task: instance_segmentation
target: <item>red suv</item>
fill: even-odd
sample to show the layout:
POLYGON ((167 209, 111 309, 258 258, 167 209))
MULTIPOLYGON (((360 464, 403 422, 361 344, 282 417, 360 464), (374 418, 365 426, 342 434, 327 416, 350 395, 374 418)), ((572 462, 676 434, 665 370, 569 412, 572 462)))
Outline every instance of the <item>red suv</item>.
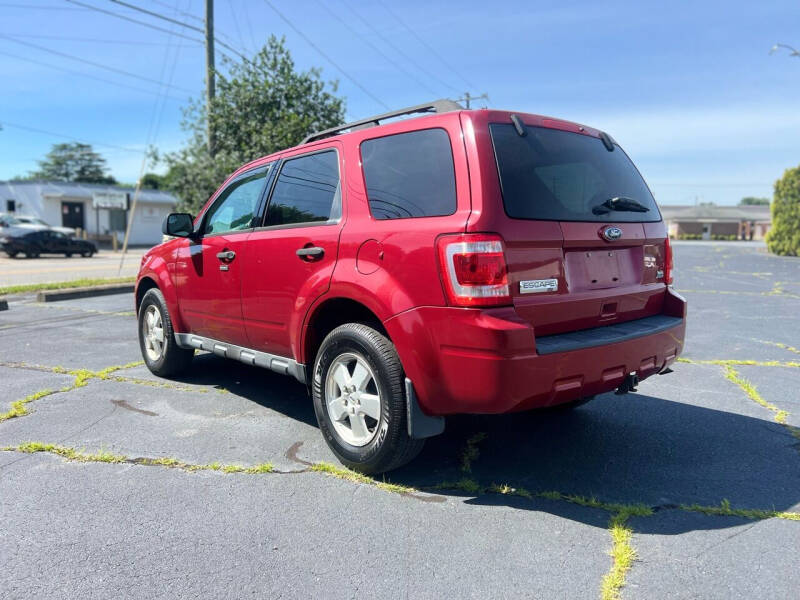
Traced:
POLYGON ((404 464, 419 453, 426 438, 444 431, 444 416, 459 413, 502 413, 559 405, 572 407, 602 392, 633 390, 637 381, 667 369, 683 349, 686 303, 672 288, 672 257, 666 229, 650 190, 629 158, 609 135, 586 126, 536 115, 490 110, 464 110, 452 102, 440 101, 352 123, 308 137, 301 145, 254 161, 238 169, 210 199, 197 217, 175 212, 166 219, 163 233, 176 237, 143 256, 136 291, 140 346, 148 368, 165 377, 188 367, 197 349, 290 375, 309 387, 320 429, 331 449, 345 465, 367 473, 384 472, 404 464))

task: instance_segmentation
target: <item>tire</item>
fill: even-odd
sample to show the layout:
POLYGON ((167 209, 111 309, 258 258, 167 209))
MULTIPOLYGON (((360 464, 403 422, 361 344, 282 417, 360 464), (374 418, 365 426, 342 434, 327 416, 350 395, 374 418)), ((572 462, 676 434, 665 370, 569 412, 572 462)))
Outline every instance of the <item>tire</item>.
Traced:
POLYGON ((30 251, 31 252, 26 251, 25 254, 26 258, 37 258, 39 257, 39 253, 38 252, 30 251))
POLYGON ((73 253, 65 253, 65 257, 67 258, 71 258, 72 254, 73 253))
POLYGON ((10 252, 6 252, 6 253, 10 258, 14 258, 16 257, 18 253, 16 251, 12 251, 10 252))
POLYGON ((157 376, 166 377, 178 374, 186 370, 190 366, 195 350, 182 348, 178 346, 174 336, 174 332, 164 297, 159 289, 154 288, 147 291, 140 305, 138 315, 138 332, 140 349, 145 363, 149 370, 157 376), (157 329, 161 330, 161 342, 157 343, 157 329), (148 335, 151 330, 155 339, 148 335), (159 320, 162 327, 156 327, 159 320), (150 322, 151 314, 153 319, 152 325, 150 322))
POLYGON ((327 444, 340 461, 351 469, 367 474, 377 474, 395 469, 413 460, 423 448, 424 440, 413 440, 407 434, 407 419, 403 369, 393 343, 373 328, 359 323, 349 323, 335 329, 323 340, 314 363, 312 389, 314 408, 320 429, 327 444), (347 377, 342 377, 342 366, 347 370, 347 377), (347 385, 339 385, 343 380, 347 385))

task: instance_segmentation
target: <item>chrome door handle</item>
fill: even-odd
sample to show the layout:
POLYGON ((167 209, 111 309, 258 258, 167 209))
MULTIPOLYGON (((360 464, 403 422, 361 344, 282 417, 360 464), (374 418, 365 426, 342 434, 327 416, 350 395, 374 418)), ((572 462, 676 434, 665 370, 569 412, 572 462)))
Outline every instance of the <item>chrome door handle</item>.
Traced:
POLYGON ((226 250, 228 251, 223 251, 216 254, 216 257, 221 261, 225 262, 229 262, 235 259, 236 253, 230 250, 226 250))
POLYGON ((301 248, 296 251, 297 256, 303 259, 314 259, 321 258, 324 254, 324 249, 320 247, 307 247, 301 248))

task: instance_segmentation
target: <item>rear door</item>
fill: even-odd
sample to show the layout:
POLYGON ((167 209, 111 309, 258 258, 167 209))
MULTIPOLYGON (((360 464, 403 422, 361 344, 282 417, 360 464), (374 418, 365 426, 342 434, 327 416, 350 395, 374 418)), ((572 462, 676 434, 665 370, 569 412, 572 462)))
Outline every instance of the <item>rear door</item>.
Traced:
POLYGON ((506 241, 513 301, 518 314, 536 327, 537 335, 554 334, 646 317, 661 312, 665 292, 664 261, 666 232, 652 194, 629 158, 613 140, 592 135, 576 125, 559 122, 557 127, 523 125, 522 136, 511 122, 489 124, 489 130, 501 188, 502 204, 509 226, 501 233, 506 241))
POLYGON ((321 149, 286 155, 278 165, 263 223, 250 234, 247 244, 247 253, 242 264, 242 308, 250 348, 286 357, 296 356, 291 332, 298 330, 311 303, 327 290, 337 258, 339 236, 343 225, 342 210, 341 152, 339 144, 334 143, 321 149))

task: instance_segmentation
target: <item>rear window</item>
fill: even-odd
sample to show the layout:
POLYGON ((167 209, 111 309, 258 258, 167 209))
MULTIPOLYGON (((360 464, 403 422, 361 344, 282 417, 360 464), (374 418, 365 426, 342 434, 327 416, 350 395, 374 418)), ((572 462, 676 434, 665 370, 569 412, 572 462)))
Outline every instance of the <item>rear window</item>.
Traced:
POLYGON ((361 145, 362 162, 370 208, 373 217, 378 220, 451 215, 456 211, 456 194, 452 150, 447 132, 442 129, 428 129, 393 135, 364 141, 361 145))
POLYGON ((601 140, 591 136, 547 128, 527 126, 525 136, 520 136, 512 124, 490 124, 505 210, 509 217, 521 219, 604 222, 653 222, 661 219, 653 197, 640 174, 626 154, 615 143, 613 151, 608 151, 601 140))

